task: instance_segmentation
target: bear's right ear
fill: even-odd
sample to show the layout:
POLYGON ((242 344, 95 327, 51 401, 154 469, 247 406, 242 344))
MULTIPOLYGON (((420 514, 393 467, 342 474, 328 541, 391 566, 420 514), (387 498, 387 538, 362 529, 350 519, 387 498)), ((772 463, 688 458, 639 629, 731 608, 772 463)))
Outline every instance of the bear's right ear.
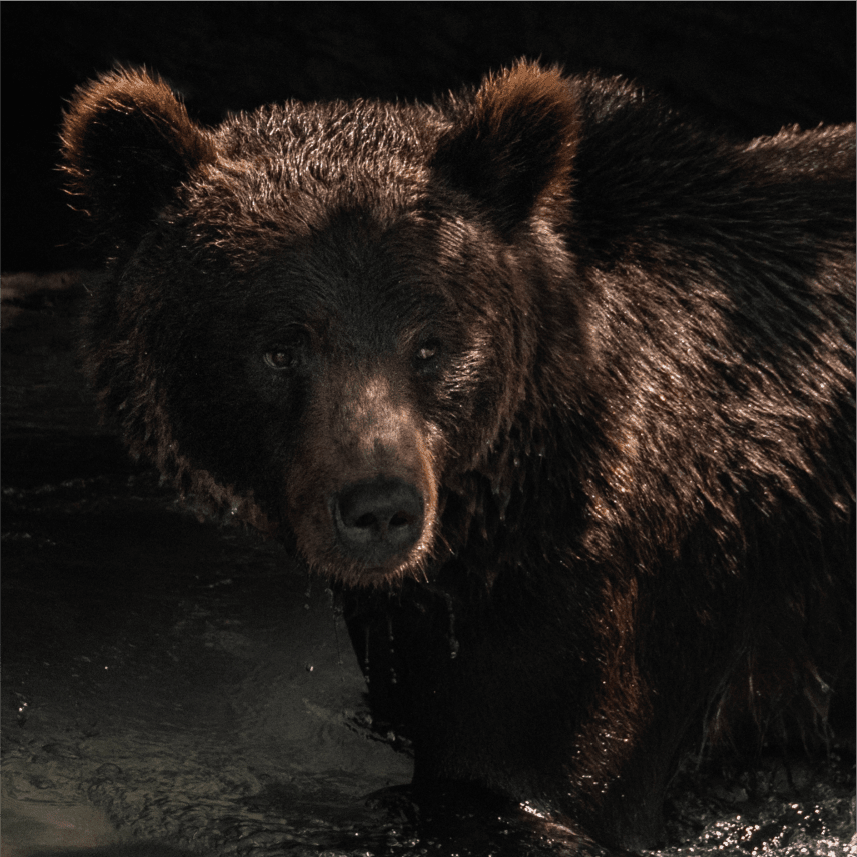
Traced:
POLYGON ((91 215, 96 233, 107 233, 113 241, 134 240, 174 197, 179 187, 199 165, 216 160, 216 148, 208 133, 190 120, 184 107, 165 83, 151 78, 144 72, 123 69, 106 74, 76 90, 65 116, 61 133, 62 149, 71 192, 83 199, 82 207, 91 215))

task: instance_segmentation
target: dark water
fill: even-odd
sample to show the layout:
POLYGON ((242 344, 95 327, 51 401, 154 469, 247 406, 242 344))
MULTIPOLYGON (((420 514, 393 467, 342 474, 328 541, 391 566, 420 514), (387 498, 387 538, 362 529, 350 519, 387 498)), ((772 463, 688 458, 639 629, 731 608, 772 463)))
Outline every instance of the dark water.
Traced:
MULTIPOLYGON (((2 856, 25 857, 58 848, 112 846, 111 855, 167 854, 170 846, 210 855, 376 857, 596 854, 600 851, 544 826, 541 839, 517 817, 489 815, 450 796, 447 806, 428 817, 415 806, 407 789, 412 762, 401 740, 375 733, 363 699, 363 681, 329 592, 276 547, 239 532, 200 522, 179 508, 150 471, 130 465, 114 438, 99 429, 73 358, 74 326, 82 295, 72 282, 53 292, 45 284, 13 279, 4 284, 3 389, 3 517, 2 856), (164 844, 142 851, 134 843, 153 840, 164 844)), ((757 765, 729 780, 718 771, 688 769, 679 776, 670 805, 667 855, 854 855, 854 741, 847 735, 834 739, 828 755, 763 755, 757 765)))

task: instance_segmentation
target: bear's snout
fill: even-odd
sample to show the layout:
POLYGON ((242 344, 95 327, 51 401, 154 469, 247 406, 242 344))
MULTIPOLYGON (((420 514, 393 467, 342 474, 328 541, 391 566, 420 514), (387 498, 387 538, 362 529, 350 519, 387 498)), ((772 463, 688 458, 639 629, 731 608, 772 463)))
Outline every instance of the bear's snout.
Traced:
POLYGON ((336 494, 331 500, 331 509, 335 529, 340 547, 349 559, 357 560, 368 567, 384 566, 406 554, 420 538, 423 528, 423 498, 415 486, 401 479, 381 477, 354 483, 336 494))
POLYGON ((368 370, 333 361, 316 381, 308 401, 306 424, 314 428, 302 434, 296 454, 286 467, 283 494, 286 521, 294 533, 298 550, 313 569, 353 587, 382 587, 408 576, 424 577, 428 560, 434 555, 438 513, 438 481, 443 465, 439 455, 440 434, 424 421, 406 378, 395 365, 368 370))

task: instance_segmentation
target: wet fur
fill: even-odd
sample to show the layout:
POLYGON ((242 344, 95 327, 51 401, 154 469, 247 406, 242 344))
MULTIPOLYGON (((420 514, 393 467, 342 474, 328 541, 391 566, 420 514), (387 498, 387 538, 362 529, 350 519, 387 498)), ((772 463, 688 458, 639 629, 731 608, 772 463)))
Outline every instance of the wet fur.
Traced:
POLYGON ((298 550, 312 567, 342 584, 355 649, 367 673, 375 711, 414 735, 417 781, 475 781, 517 800, 529 800, 610 844, 650 845, 657 840, 664 789, 685 751, 754 729, 787 731, 823 721, 853 625, 854 127, 791 130, 746 144, 686 122, 656 97, 621 79, 570 78, 523 63, 428 107, 358 102, 265 107, 208 131, 193 123, 165 85, 139 72, 113 72, 77 92, 62 136, 70 180, 109 262, 94 299, 85 337, 87 367, 104 409, 115 417, 132 451, 148 455, 192 502, 251 524, 298 550), (342 486, 379 474, 401 478, 418 490, 425 512, 420 538, 405 553, 371 569, 341 555, 329 509, 342 486), (279 348, 290 371, 271 374, 261 356, 279 348))

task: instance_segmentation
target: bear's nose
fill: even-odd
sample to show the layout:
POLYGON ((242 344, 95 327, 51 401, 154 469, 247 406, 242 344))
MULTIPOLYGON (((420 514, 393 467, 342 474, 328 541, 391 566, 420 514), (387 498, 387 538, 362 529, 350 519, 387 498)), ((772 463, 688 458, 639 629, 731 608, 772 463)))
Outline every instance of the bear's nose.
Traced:
POLYGON ((349 557, 372 567, 385 565, 398 556, 407 552, 419 540, 423 524, 423 499, 415 486, 398 478, 379 477, 374 479, 361 481, 348 486, 333 498, 332 511, 340 546, 349 557))

